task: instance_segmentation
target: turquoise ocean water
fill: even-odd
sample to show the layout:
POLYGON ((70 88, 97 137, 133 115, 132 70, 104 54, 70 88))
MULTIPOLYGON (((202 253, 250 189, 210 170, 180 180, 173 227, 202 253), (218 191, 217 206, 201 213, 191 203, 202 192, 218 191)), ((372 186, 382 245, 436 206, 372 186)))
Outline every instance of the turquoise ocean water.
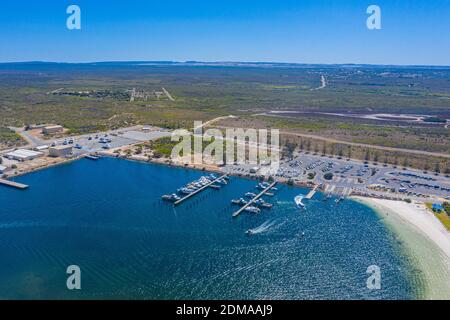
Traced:
POLYGON ((280 185, 275 197, 266 199, 275 205, 258 215, 244 213, 235 219, 231 216, 236 207, 230 204, 231 199, 240 197, 247 191, 255 191, 255 181, 233 177, 228 185, 219 190, 208 190, 177 207, 160 201, 160 197, 205 174, 203 172, 116 159, 104 158, 97 161, 82 160, 22 176, 15 180, 31 185, 28 190, 22 191, 0 186, 0 299, 7 299, 225 299, 407 299, 416 297, 414 269, 399 244, 374 211, 349 199, 336 206, 332 198, 325 202, 319 192, 313 200, 306 201, 307 211, 296 209, 293 198, 300 193, 306 194, 309 190, 280 185), (73 264, 80 266, 82 290, 66 289, 66 267, 73 264), (382 290, 368 290, 366 268, 375 264, 381 268, 382 290), (252 236, 244 234, 250 228, 257 228, 260 232, 252 236))

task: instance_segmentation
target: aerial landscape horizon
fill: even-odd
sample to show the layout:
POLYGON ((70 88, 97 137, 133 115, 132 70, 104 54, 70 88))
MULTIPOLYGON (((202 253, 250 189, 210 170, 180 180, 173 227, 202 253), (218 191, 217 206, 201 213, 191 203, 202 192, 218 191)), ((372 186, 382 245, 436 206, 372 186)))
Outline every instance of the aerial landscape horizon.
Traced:
POLYGON ((182 317, 273 316, 287 310, 300 310, 308 300, 346 305, 344 301, 450 300, 450 51, 448 2, 380 1, 374 4, 333 0, 218 2, 172 0, 165 3, 137 0, 124 4, 79 0, 71 2, 32 2, 22 10, 21 3, 8 3, 0 14, 0 227, 0 300, 142 300, 166 314, 182 317))
POLYGON ((213 60, 209 61, 193 60, 115 60, 82 61, 56 61, 34 60, 28 61, 0 61, 0 64, 34 64, 32 63, 41 64, 159 64, 178 65, 176 64, 185 65, 212 65, 223 66, 250 65, 289 66, 327 66, 334 67, 332 66, 373 67, 408 67, 419 68, 423 67, 438 68, 450 68, 450 65, 416 64, 387 64, 365 63, 354 63, 350 62, 346 63, 311 63, 293 62, 271 61, 227 61, 213 60))

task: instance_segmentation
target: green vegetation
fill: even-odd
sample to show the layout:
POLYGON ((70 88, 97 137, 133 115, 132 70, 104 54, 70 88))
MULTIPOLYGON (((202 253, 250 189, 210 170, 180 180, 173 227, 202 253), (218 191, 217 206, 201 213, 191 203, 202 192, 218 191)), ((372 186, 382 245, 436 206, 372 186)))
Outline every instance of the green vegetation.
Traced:
POLYGON ((324 177, 325 180, 332 180, 333 176, 333 173, 329 172, 327 173, 325 173, 323 177, 324 177))
MULTIPOLYGON (((72 134, 88 133, 140 124, 154 125, 172 129, 177 128, 191 128, 194 120, 207 120, 220 116, 231 114, 241 116, 240 121, 223 121, 223 125, 234 125, 246 128, 277 128, 288 132, 313 135, 347 142, 446 153, 450 153, 450 129, 443 128, 443 119, 450 119, 450 101, 448 92, 449 68, 362 66, 355 67, 329 66, 302 66, 248 67, 165 65, 147 65, 137 66, 124 63, 92 64, 26 64, 0 64, 0 127, 19 126, 36 123, 58 123, 69 129, 72 134), (424 114, 430 122, 412 123, 336 116, 335 114, 389 113, 424 114), (160 92, 164 86, 176 100, 153 96, 149 98, 139 98, 132 102, 128 100, 127 90, 135 88, 137 92, 160 92), (310 90, 319 86, 321 74, 327 78, 328 87, 318 90, 310 90), (268 112, 288 110, 298 113, 273 114, 268 112), (55 94, 51 91, 61 89, 68 94, 55 94), (88 94, 72 94, 71 92, 91 92, 88 94)), ((371 162, 375 156, 383 163, 406 163, 421 169, 427 165, 431 170, 438 167, 441 172, 450 172, 448 159, 430 158, 425 156, 368 150, 371 162)), ((328 143, 312 139, 308 142, 310 151, 333 153, 338 156, 364 159, 367 152, 364 148, 328 143)), ((14 145, 20 143, 17 136, 0 128, 0 144, 14 145)), ((161 153, 168 153, 161 145, 161 153)), ((293 141, 297 146, 301 141, 293 141)))
POLYGON ((19 135, 7 128, 1 127, 0 128, 0 149, 16 147, 24 144, 24 142, 19 135))
POLYGON ((170 157, 173 147, 179 142, 173 142, 170 137, 164 137, 154 141, 150 141, 150 146, 154 153, 154 156, 158 158, 161 157, 170 157))
POLYGON ((432 209, 432 203, 426 203, 426 207, 431 211, 433 212, 433 213, 441 222, 446 228, 448 230, 450 230, 450 208, 448 204, 446 206, 445 204, 443 205, 444 209, 444 211, 440 212, 434 212, 432 209))

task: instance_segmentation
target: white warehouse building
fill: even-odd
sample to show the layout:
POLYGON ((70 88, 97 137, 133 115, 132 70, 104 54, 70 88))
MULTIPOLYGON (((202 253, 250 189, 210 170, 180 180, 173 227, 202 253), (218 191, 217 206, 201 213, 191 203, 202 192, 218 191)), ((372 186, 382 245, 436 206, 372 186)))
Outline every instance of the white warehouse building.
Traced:
POLYGON ((6 154, 5 156, 9 159, 20 161, 23 161, 32 160, 36 158, 41 157, 45 154, 44 153, 36 151, 29 150, 23 149, 19 149, 14 151, 13 151, 6 154))

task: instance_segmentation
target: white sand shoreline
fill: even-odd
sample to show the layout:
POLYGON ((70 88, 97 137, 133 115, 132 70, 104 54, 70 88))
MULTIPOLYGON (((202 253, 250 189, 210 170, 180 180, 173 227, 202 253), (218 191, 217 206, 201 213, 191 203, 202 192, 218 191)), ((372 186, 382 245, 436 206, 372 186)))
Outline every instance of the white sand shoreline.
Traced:
POLYGON ((383 219, 384 221, 402 241, 403 245, 415 262, 415 266, 420 270, 425 282, 425 287, 420 298, 431 299, 450 299, 450 233, 434 215, 427 209, 423 203, 407 203, 402 201, 398 201, 360 197, 353 197, 354 199, 363 203, 374 209, 383 219))
POLYGON ((407 203, 402 201, 398 201, 370 198, 356 197, 354 198, 359 199, 365 202, 369 202, 371 206, 379 209, 383 209, 398 215, 402 220, 410 224, 419 230, 424 235, 430 239, 435 245, 441 249, 446 256, 450 259, 450 233, 434 215, 427 209, 423 203, 407 203))

